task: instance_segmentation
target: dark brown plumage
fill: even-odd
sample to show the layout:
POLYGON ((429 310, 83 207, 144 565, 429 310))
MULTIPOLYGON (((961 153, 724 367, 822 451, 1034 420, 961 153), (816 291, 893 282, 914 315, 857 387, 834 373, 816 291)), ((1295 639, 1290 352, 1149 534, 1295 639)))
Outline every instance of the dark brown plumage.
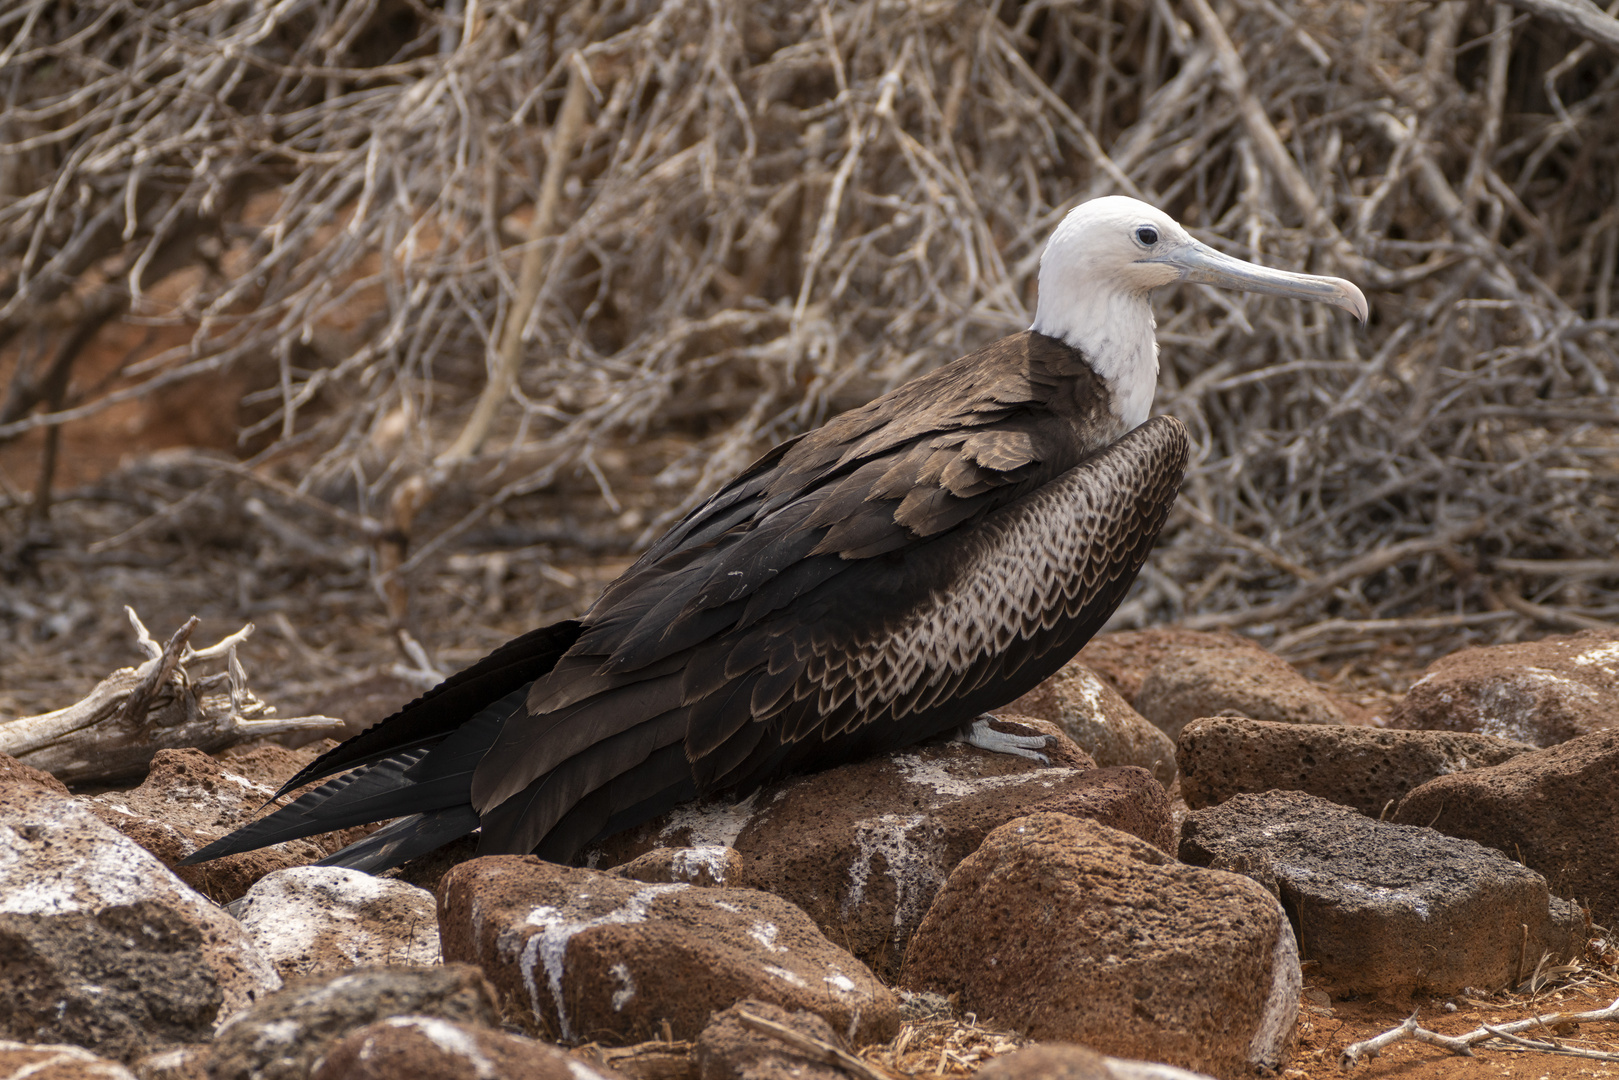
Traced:
POLYGON ((663 536, 583 617, 525 634, 308 766, 282 789, 353 770, 188 858, 189 863, 308 834, 408 814, 326 861, 370 870, 395 864, 479 828, 481 853, 532 851, 566 861, 590 842, 701 794, 743 794, 791 770, 817 769, 950 732, 1031 689, 1070 658, 1120 603, 1162 527, 1186 467, 1187 437, 1177 420, 1147 417, 1158 372, 1148 292, 1178 279, 1329 302, 1365 318, 1366 301, 1351 283, 1249 265, 1199 244, 1168 216, 1137 201, 1111 196, 1078 206, 1062 220, 1041 260, 1039 305, 1032 330, 1000 340, 774 449, 663 536))
POLYGON ((1046 335, 1027 332, 1005 338, 773 450, 667 533, 580 618, 520 638, 303 770, 286 789, 356 766, 366 766, 194 855, 191 862, 361 821, 414 813, 332 861, 376 870, 481 826, 480 852, 528 852, 566 861, 590 841, 700 794, 747 791, 789 771, 819 768, 947 733, 1027 691, 1062 665, 1111 613, 1138 572, 1178 490, 1187 454, 1181 424, 1160 416, 1123 436, 1107 389, 1078 351, 1046 335))

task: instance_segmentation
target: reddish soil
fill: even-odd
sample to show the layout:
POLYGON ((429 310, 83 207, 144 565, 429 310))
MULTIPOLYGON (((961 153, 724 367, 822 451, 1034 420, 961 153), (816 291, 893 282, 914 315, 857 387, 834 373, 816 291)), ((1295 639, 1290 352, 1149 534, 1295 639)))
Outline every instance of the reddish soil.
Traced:
MULTIPOLYGON (((1338 1065, 1344 1050, 1351 1044, 1396 1027, 1415 1011, 1420 1027, 1453 1037, 1477 1030, 1482 1025, 1494 1026, 1553 1013, 1576 1013, 1606 1008, 1619 997, 1619 978, 1589 974, 1585 983, 1543 993, 1536 998, 1518 997, 1427 999, 1405 1004, 1376 1000, 1335 1001, 1326 1006, 1307 1002, 1301 1011, 1298 1049, 1282 1075, 1289 1080, 1324 1080, 1349 1076, 1362 1080, 1449 1080, 1453 1077, 1513 1077, 1517 1080, 1573 1080, 1577 1078, 1619 1077, 1619 1020, 1559 1027, 1550 1035, 1567 1046, 1609 1053, 1615 1060, 1606 1061, 1512 1048, 1497 1040, 1476 1048, 1472 1058, 1458 1056, 1444 1049, 1407 1039, 1393 1044, 1372 1058, 1364 1058, 1347 1074, 1338 1065), (1457 1008, 1447 1013, 1447 1003, 1457 1008)), ((1316 991, 1306 997, 1325 997, 1316 991)))

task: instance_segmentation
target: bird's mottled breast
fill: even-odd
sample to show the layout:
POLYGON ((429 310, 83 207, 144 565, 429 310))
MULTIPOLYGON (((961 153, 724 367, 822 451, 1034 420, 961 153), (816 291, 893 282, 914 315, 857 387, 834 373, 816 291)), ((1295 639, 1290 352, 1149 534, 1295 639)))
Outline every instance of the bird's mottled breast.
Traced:
POLYGON ((987 658, 1018 656, 1020 642, 1030 642, 1064 622, 1105 621, 1146 558, 1178 491, 1189 451, 1184 427, 1174 418, 1158 417, 1133 431, 1098 455, 974 527, 945 559, 947 566, 916 568, 927 575, 943 569, 928 597, 897 622, 884 623, 859 643, 836 643, 810 672, 834 696, 851 692, 863 710, 878 701, 896 701, 898 716, 934 696, 921 690, 926 685, 972 680, 987 658))

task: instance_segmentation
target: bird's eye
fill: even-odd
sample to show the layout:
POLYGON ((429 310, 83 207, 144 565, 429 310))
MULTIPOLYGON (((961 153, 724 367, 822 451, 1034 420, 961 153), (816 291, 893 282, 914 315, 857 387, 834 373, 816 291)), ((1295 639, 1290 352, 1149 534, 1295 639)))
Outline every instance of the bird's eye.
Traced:
POLYGON ((1141 226, 1136 232, 1136 237, 1140 243, 1146 246, 1151 246, 1157 243, 1159 239, 1159 234, 1157 230, 1150 226, 1141 226))

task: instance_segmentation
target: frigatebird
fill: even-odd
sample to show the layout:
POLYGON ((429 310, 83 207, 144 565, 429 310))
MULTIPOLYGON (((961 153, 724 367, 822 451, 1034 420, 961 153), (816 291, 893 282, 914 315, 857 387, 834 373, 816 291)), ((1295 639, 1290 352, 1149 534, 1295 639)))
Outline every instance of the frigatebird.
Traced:
POLYGON ((1189 441, 1179 420, 1150 414, 1159 366, 1149 292, 1177 280, 1328 303, 1366 319, 1367 301, 1351 282, 1255 266, 1207 247, 1160 210, 1116 195, 1082 203, 1063 217, 1042 254, 1033 324, 775 447, 668 531, 581 616, 522 635, 305 767, 277 794, 343 772, 285 807, 195 852, 187 864, 351 825, 398 818, 323 863, 379 871, 478 830, 478 853, 532 853, 566 863, 593 842, 701 795, 743 795, 789 772, 817 770, 965 729, 980 745, 1034 753, 1026 738, 997 735, 982 715, 1032 689, 1070 659, 1117 607, 1148 556, 1183 480, 1189 441))

